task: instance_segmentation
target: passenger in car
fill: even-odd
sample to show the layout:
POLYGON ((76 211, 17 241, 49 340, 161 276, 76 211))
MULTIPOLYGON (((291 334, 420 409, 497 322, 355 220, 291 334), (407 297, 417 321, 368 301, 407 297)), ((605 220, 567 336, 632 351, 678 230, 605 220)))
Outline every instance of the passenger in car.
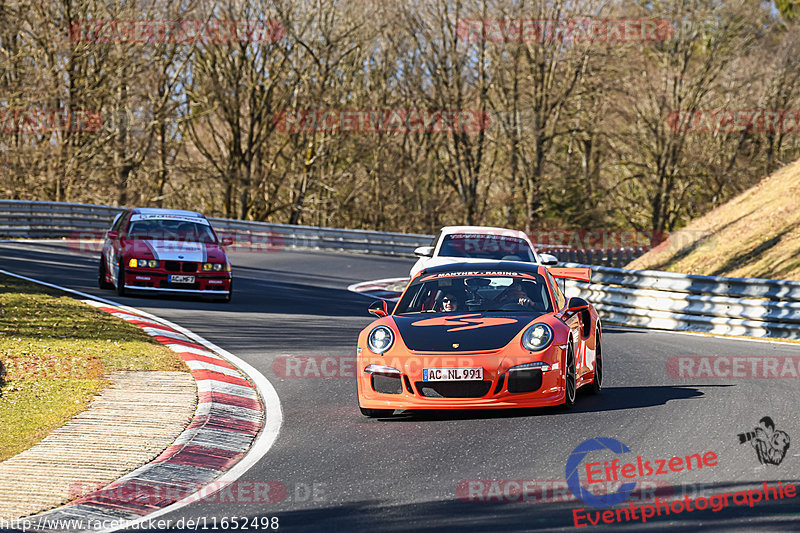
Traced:
POLYGON ((446 312, 454 312, 458 311, 459 305, 459 301, 456 295, 451 292, 447 292, 442 296, 438 303, 437 311, 446 312))

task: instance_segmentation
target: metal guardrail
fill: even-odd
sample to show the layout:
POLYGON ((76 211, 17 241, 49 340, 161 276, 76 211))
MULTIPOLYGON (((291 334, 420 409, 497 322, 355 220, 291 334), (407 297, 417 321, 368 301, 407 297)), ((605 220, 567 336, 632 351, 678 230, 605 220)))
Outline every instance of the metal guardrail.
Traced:
MULTIPOLYGON (((800 338, 800 282, 759 279, 714 277, 651 271, 635 271, 587 263, 598 262, 618 264, 644 253, 641 249, 606 251, 545 249, 570 266, 590 266, 593 272, 591 283, 568 281, 569 296, 578 295, 592 302, 606 323, 761 337, 800 338)), ((222 234, 233 234, 238 242, 262 244, 272 250, 283 248, 313 249, 399 256, 410 256, 414 248, 430 244, 432 236, 424 235, 339 229, 210 218, 212 225, 222 234)), ((98 238, 108 229, 114 217, 122 208, 98 205, 0 200, 0 236, 22 238, 86 238, 93 235, 98 238)))
MULTIPOLYGON (((272 250, 280 248, 315 249, 387 255, 410 255, 416 247, 430 244, 432 236, 424 235, 341 229, 244 221, 209 217, 211 224, 221 235, 230 234, 250 246, 260 246, 272 250)), ((11 238, 67 238, 82 239, 101 238, 103 233, 109 228, 113 219, 123 208, 98 205, 49 202, 33 202, 13 200, 0 200, 0 237, 11 238)))
MULTIPOLYGON (((262 245, 266 248, 275 249, 281 247, 304 249, 316 249, 387 255, 411 255, 416 247, 429 245, 434 236, 428 235, 341 229, 247 221, 209 217, 214 228, 221 234, 233 234, 237 241, 242 241, 254 246, 262 245)), ((113 219, 123 209, 119 207, 87 204, 10 200, 0 200, 0 238, 101 238, 100 234, 108 229, 113 219)), ((559 260, 589 264, 621 267, 647 251, 643 248, 624 248, 609 250, 568 249, 543 246, 540 251, 555 255, 559 260)))
MULTIPOLYGON (((747 278, 731 278, 682 274, 657 271, 638 271, 607 267, 592 266, 592 282, 570 281, 566 283, 569 296, 580 296, 593 303, 604 322, 661 329, 683 330, 733 335, 800 339, 800 282, 747 278)), ((568 266, 590 266, 569 263, 568 266)))
POLYGON ((582 264, 615 267, 621 268, 628 264, 648 251, 648 248, 640 247, 626 247, 611 249, 589 249, 581 248, 577 249, 569 248, 553 248, 541 245, 537 248, 539 252, 552 254, 561 262, 579 263, 582 264))

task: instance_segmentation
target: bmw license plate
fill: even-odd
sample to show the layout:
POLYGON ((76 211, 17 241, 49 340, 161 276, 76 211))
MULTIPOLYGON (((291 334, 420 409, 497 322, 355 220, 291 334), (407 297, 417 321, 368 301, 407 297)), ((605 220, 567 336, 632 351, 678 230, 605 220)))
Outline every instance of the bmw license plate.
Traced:
POLYGON ((169 275, 168 281, 172 283, 183 283, 190 284, 195 282, 195 276, 185 275, 169 275))
POLYGON ((465 368, 429 368, 423 369, 423 381, 471 381, 475 380, 478 381, 483 380, 483 367, 471 367, 465 368))

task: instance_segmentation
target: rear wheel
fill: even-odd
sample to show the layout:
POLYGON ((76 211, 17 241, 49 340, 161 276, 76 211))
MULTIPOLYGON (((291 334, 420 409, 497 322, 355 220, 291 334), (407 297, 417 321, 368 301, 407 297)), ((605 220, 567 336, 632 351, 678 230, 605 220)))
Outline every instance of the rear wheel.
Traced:
POLYGON ((570 409, 575 405, 576 391, 576 375, 574 349, 572 343, 569 343, 566 356, 565 369, 565 397, 562 407, 566 409, 570 409))
POLYGON ((117 280, 116 291, 119 296, 123 296, 126 294, 125 285, 125 272, 124 265, 120 262, 118 265, 118 273, 117 280))
POLYGON ((372 409, 360 407, 362 415, 372 418, 383 418, 391 416, 395 410, 389 409, 372 409))
POLYGON ((589 389, 588 389, 591 394, 596 394, 600 392, 602 387, 603 371, 603 366, 601 345, 599 331, 596 337, 597 341, 596 350, 595 369, 594 378, 590 385, 589 389))
POLYGON ((101 255, 98 270, 98 287, 101 289, 112 289, 114 288, 113 284, 109 283, 106 278, 107 274, 105 262, 105 258, 101 255))

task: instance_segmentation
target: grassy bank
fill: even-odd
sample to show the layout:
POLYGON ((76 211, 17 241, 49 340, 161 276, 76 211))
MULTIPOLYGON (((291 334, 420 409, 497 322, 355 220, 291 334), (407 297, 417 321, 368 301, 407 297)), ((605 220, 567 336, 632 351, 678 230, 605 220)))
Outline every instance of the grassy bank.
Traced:
POLYGON ((800 210, 796 204, 800 191, 800 160, 781 169, 754 187, 690 223, 687 227, 672 234, 666 242, 629 264, 626 268, 663 270, 693 274, 795 280, 800 280, 800 210))
POLYGON ((0 274, 0 425, 0 460, 6 459, 33 445, 88 405, 94 395, 105 386, 104 373, 120 370, 188 370, 180 358, 136 327, 55 291, 0 274))

